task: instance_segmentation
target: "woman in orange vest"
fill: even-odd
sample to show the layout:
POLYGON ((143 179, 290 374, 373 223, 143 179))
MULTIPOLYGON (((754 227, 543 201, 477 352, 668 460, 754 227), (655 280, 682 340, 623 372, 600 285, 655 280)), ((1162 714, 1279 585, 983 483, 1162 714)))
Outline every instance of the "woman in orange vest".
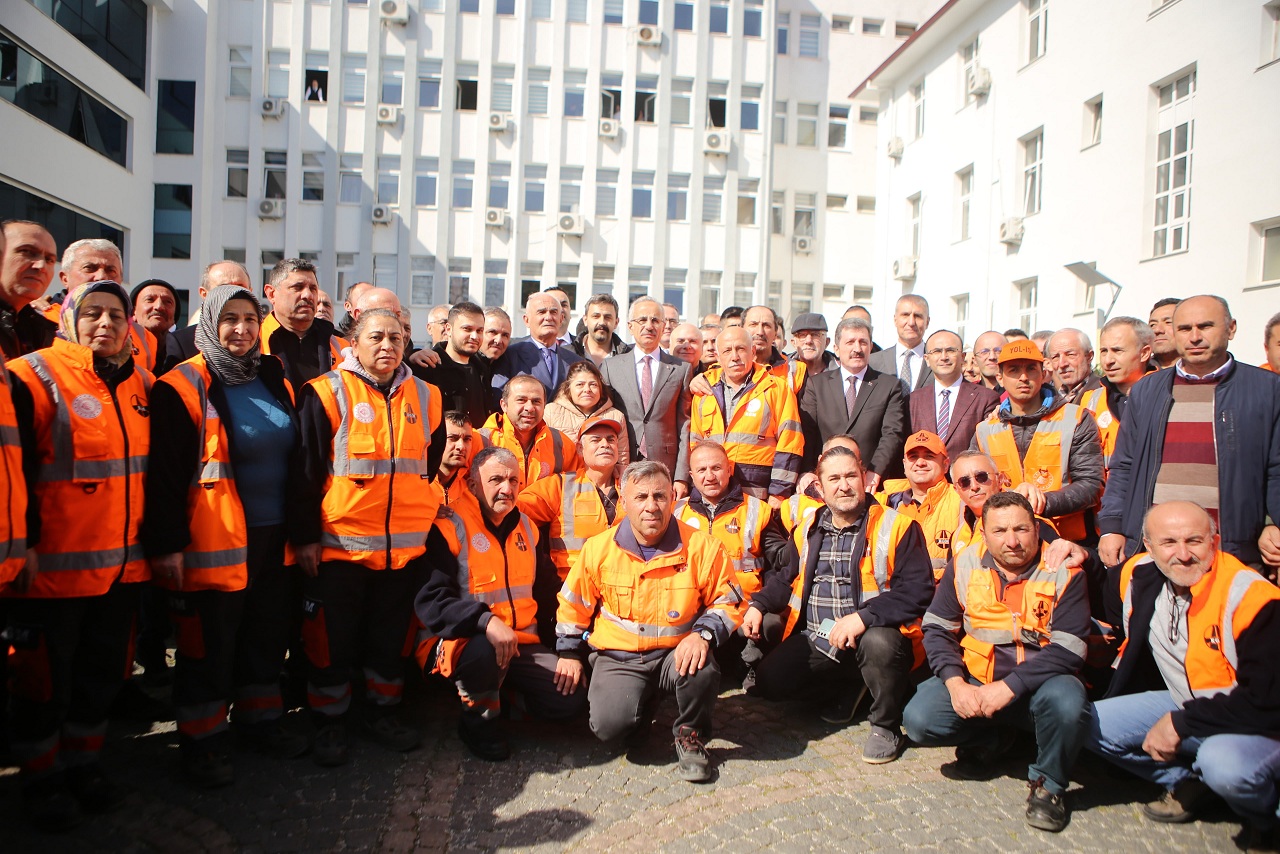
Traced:
POLYGON ((214 287, 202 305, 195 335, 198 354, 170 371, 156 384, 151 401, 155 431, 165 439, 151 447, 143 541, 155 581, 167 590, 177 643, 173 696, 184 776, 196 786, 211 788, 232 783, 233 771, 226 747, 228 703, 234 698, 236 726, 249 744, 283 759, 303 754, 310 747, 305 736, 283 728, 279 678, 290 636, 289 608, 295 597, 284 564, 287 491, 300 428, 281 360, 259 354, 259 306, 252 293, 238 285, 214 287))
POLYGON ((361 312, 347 358, 332 371, 307 383, 299 396, 302 425, 302 471, 296 502, 299 521, 294 537, 299 565, 305 573, 303 642, 308 662, 308 697, 318 723, 313 755, 318 764, 330 766, 346 763, 350 751, 346 719, 351 699, 350 671, 358 664, 362 666, 367 698, 361 728, 374 740, 392 750, 407 751, 417 746, 422 734, 399 720, 395 713, 403 691, 402 657, 409 649, 413 601, 426 576, 425 543, 441 500, 430 481, 434 474, 427 462, 432 433, 442 420, 439 390, 413 376, 402 362, 406 339, 399 317, 385 308, 361 312))
POLYGON ((150 431, 148 400, 152 376, 134 362, 128 342, 131 307, 127 292, 116 282, 94 282, 72 290, 63 304, 60 333, 52 346, 9 362, 28 490, 26 566, 10 586, 11 710, 12 752, 21 765, 25 816, 40 828, 60 830, 79 821, 82 812, 99 812, 116 805, 123 796, 104 775, 99 760, 110 706, 132 662, 130 643, 140 588, 149 575, 139 538, 150 431))

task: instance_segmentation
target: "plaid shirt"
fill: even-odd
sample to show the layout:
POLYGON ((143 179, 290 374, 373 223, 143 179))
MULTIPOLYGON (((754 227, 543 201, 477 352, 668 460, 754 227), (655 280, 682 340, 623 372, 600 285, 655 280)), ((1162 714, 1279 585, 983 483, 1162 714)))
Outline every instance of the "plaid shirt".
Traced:
POLYGON ((812 585, 808 597, 805 633, 819 650, 833 660, 839 661, 852 650, 837 650, 832 648, 827 638, 816 631, 827 618, 834 621, 858 611, 861 605, 856 577, 859 571, 857 567, 867 546, 864 530, 865 514, 852 526, 840 529, 835 528, 830 510, 823 509, 819 514, 817 524, 823 533, 812 585))

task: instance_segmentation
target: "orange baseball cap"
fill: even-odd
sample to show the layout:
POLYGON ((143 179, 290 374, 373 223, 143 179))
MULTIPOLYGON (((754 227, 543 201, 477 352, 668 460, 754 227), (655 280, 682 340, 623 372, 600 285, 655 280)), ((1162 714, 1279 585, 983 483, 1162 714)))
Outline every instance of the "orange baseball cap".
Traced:
POLYGON ((1025 360, 1039 362, 1043 362, 1045 357, 1037 345, 1029 339, 1012 341, 1002 346, 998 360, 998 365, 1015 360, 1025 360))
POLYGON ((579 436, 584 436, 592 430, 601 427, 609 429, 616 435, 620 435, 622 429, 622 425, 618 420, 598 415, 594 415, 587 418, 583 423, 579 431, 579 436))
POLYGON ((947 450, 945 444, 938 435, 932 432, 922 430, 913 434, 906 440, 904 448, 904 455, 914 449, 922 447, 938 455, 947 456, 947 450))

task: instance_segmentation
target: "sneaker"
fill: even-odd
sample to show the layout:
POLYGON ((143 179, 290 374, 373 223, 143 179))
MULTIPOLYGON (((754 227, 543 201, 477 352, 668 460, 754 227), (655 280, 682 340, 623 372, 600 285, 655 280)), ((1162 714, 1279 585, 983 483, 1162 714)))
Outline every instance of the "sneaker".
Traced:
POLYGON ((227 786, 234 782, 234 769, 224 749, 220 747, 201 745, 197 743, 182 747, 181 766, 184 777, 192 786, 203 789, 215 789, 227 786))
POLYGON ((1050 793, 1043 785, 1043 777, 1029 783, 1030 793, 1027 800, 1026 821, 1033 828, 1056 833, 1064 829, 1067 823, 1068 815, 1063 795, 1050 793))
POLYGON ((487 720, 474 713, 463 712, 458 722, 458 734, 460 739, 473 755, 482 760, 493 762, 504 761, 510 757, 510 747, 500 722, 496 720, 487 720))
POLYGON ((903 743, 903 738, 901 734, 879 726, 872 726, 864 747, 862 759, 866 763, 876 765, 890 763, 897 758, 903 743))
POLYGON ((27 821, 42 832, 65 832, 83 823, 84 817, 78 802, 69 790, 66 780, 60 773, 52 777, 25 784, 22 793, 22 812, 27 821))
POLYGON ((678 763, 677 771, 681 779, 690 782, 705 782, 711 779, 710 757, 696 730, 687 726, 681 726, 674 743, 678 763))
POLYGON ((1151 820, 1164 823, 1185 823, 1194 819, 1197 811, 1212 795, 1212 790, 1198 778, 1189 777, 1177 784, 1173 790, 1165 791, 1160 798, 1143 806, 1143 812, 1151 820))
POLYGON ((349 760, 350 736, 344 720, 334 720, 323 723, 316 734, 313 745, 313 760, 322 767, 334 767, 346 764, 349 760))
POLYGON ((418 730, 410 727, 403 723, 394 711, 371 710, 362 718, 362 729, 364 734, 380 745, 392 751, 405 752, 414 750, 422 741, 422 733, 418 730))
POLYGON ((238 726, 237 731, 241 744, 254 751, 281 760, 297 758, 307 753, 311 748, 311 741, 307 735, 289 726, 284 717, 266 721, 238 726))
POLYGON ((69 768, 66 773, 67 784, 71 793, 79 804, 82 810, 88 813, 102 813, 110 810, 119 805, 124 799, 125 793, 106 776, 99 762, 93 762, 83 765, 69 768))

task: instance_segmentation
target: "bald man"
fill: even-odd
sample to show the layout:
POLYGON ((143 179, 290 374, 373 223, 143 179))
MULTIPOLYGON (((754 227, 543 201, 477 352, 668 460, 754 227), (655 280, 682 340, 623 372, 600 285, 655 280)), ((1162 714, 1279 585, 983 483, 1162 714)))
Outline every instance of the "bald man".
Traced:
POLYGON ((353 321, 357 321, 363 312, 378 309, 385 309, 399 315, 402 309, 400 301, 395 292, 385 288, 372 287, 361 292, 353 308, 352 315, 353 321))
POLYGON ((703 347, 703 335, 694 324, 686 322, 677 325, 671 333, 671 354, 683 361, 696 368, 700 361, 703 347))

